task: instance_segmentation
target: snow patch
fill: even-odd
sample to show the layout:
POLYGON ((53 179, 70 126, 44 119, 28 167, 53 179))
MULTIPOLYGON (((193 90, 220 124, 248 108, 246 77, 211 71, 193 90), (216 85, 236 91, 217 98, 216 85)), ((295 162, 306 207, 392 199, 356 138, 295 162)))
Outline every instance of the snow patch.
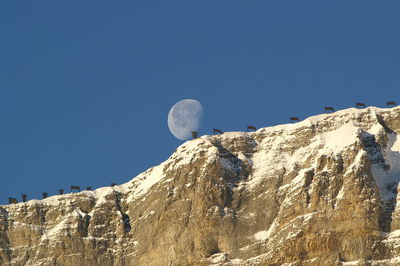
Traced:
POLYGON ((340 201, 343 197, 344 195, 344 185, 343 185, 340 190, 336 197, 336 199, 340 201))
POLYGON ((358 127, 357 127, 351 122, 342 126, 337 129, 323 134, 322 137, 324 141, 325 145, 325 147, 334 151, 337 151, 342 150, 348 146, 354 144, 360 131, 358 127))
POLYGON ((342 265, 347 266, 355 266, 359 265, 359 260, 355 260, 357 261, 352 261, 342 262, 342 265))
POLYGON ((226 261, 228 257, 229 256, 225 253, 218 253, 214 254, 208 258, 208 261, 213 264, 217 264, 221 263, 226 262, 226 261))
POLYGON ((237 156, 239 160, 240 159, 243 162, 247 163, 249 166, 253 166, 253 161, 249 158, 245 156, 242 152, 239 152, 237 156))
POLYGON ((390 134, 389 138, 391 143, 392 143, 392 144, 391 148, 392 152, 400 152, 400 138, 395 134, 390 134))
POLYGON ((260 231, 254 234, 254 238, 258 241, 264 241, 268 239, 269 233, 266 231, 260 231))
POLYGON ((388 237, 391 238, 396 238, 400 237, 400 229, 390 232, 388 237))
POLYGON ((173 162, 170 169, 173 170, 177 169, 183 166, 195 162, 199 157, 200 152, 206 153, 201 155, 207 159, 207 163, 210 163, 216 159, 218 154, 218 149, 214 146, 212 144, 210 140, 203 136, 203 137, 188 141, 183 144, 179 146, 175 153, 168 159, 168 162, 173 162))
POLYGON ((166 163, 163 163, 158 166, 156 166, 152 168, 141 174, 134 179, 133 180, 130 187, 131 191, 127 200, 127 202, 130 202, 146 194, 152 186, 159 182, 164 176, 164 172, 163 171, 165 164, 166 163))
MULTIPOLYGON (((385 201, 392 199, 396 196, 392 189, 396 189, 398 187, 392 187, 398 185, 400 181, 400 145, 400 141, 398 137, 395 133, 390 133, 392 134, 387 134, 388 138, 387 148, 383 147, 382 154, 384 156, 385 164, 389 165, 389 169, 385 168, 383 164, 378 162, 372 164, 372 172, 377 184, 380 189, 380 195, 382 200, 385 201), (391 187, 393 188, 388 188, 388 186, 391 187)), ((379 131, 375 128, 373 131, 376 134, 378 134, 384 130, 382 126, 379 131)))

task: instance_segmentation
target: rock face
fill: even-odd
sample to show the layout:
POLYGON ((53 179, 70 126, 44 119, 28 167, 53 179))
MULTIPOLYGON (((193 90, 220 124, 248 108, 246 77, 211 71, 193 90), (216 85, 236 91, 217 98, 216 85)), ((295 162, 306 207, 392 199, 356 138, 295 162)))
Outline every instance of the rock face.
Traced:
POLYGON ((253 133, 235 132, 203 137, 186 142, 164 163, 150 169, 123 185, 51 197, 44 200, 32 200, 26 203, 0 206, 0 265, 272 265, 400 265, 400 207, 396 205, 400 198, 397 190, 400 176, 400 108, 380 109, 371 107, 363 110, 349 109, 308 118, 300 123, 263 128, 253 133))

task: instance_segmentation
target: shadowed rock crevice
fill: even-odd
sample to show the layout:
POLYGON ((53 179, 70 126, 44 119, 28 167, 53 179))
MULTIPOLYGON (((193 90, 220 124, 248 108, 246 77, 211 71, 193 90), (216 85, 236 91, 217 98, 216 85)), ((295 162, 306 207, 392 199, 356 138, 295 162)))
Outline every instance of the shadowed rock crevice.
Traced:
POLYGON ((122 194, 118 192, 115 192, 115 197, 116 209, 120 212, 122 221, 124 228, 124 232, 127 233, 131 231, 131 228, 130 217, 124 212, 122 207, 121 206, 121 202, 122 194))
POLYGON ((88 235, 88 230, 90 222, 91 216, 87 214, 83 217, 82 228, 83 237, 87 237, 88 235))
POLYGON ((383 117, 382 116, 382 115, 377 114, 376 117, 378 122, 384 129, 386 133, 390 134, 394 133, 395 135, 395 132, 390 128, 388 126, 385 122, 383 117))
POLYGON ((255 147, 255 141, 250 138, 245 138, 245 140, 241 139, 237 140, 233 139, 233 140, 223 142, 219 139, 215 139, 210 142, 218 149, 221 165, 222 174, 224 185, 223 192, 225 195, 225 200, 221 208, 221 217, 226 215, 224 208, 227 207, 232 211, 232 221, 235 222, 237 217, 237 212, 240 207, 242 197, 240 191, 237 190, 238 186, 241 182, 246 181, 250 174, 252 169, 252 165, 247 160, 251 161, 251 157, 255 147), (238 152, 240 152, 235 145, 240 147, 246 151, 246 157, 245 161, 239 158, 238 152))
MULTIPOLYGON (((379 191, 381 203, 380 222, 380 229, 385 232, 391 232, 392 217, 397 203, 396 199, 397 197, 397 189, 399 182, 398 180, 388 183, 383 186, 379 187, 379 191)), ((387 137, 377 136, 380 138, 380 142, 376 141, 376 136, 367 132, 362 131, 361 138, 363 147, 367 153, 372 166, 373 167, 381 168, 384 172, 388 172, 390 170, 390 166, 385 159, 384 148, 387 144, 387 137)), ((394 132, 387 127, 380 116, 377 117, 379 122, 384 128, 387 133, 391 134, 394 132)))

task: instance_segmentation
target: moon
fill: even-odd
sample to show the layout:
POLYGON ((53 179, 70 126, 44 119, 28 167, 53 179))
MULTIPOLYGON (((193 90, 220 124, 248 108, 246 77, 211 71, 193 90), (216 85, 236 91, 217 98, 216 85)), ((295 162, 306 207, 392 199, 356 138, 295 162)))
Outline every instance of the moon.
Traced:
POLYGON ((203 108, 200 102, 196 100, 192 99, 185 99, 176 103, 170 110, 168 114, 168 126, 172 134, 177 138, 181 140, 186 140, 192 137, 192 131, 198 131, 202 121, 203 115, 203 108))

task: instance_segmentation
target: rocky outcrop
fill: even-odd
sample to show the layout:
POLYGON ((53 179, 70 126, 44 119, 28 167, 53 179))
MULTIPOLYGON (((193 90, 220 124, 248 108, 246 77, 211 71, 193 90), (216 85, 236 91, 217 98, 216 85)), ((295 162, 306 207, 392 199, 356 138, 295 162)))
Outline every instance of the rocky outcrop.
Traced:
POLYGON ((400 210, 396 203, 400 200, 397 189, 400 178, 400 108, 380 109, 371 107, 363 110, 352 109, 311 117, 300 123, 263 128, 252 133, 234 132, 213 136, 206 136, 183 143, 165 163, 150 169, 123 185, 58 196, 0 207, 0 265, 290 265, 400 265, 400 210))

